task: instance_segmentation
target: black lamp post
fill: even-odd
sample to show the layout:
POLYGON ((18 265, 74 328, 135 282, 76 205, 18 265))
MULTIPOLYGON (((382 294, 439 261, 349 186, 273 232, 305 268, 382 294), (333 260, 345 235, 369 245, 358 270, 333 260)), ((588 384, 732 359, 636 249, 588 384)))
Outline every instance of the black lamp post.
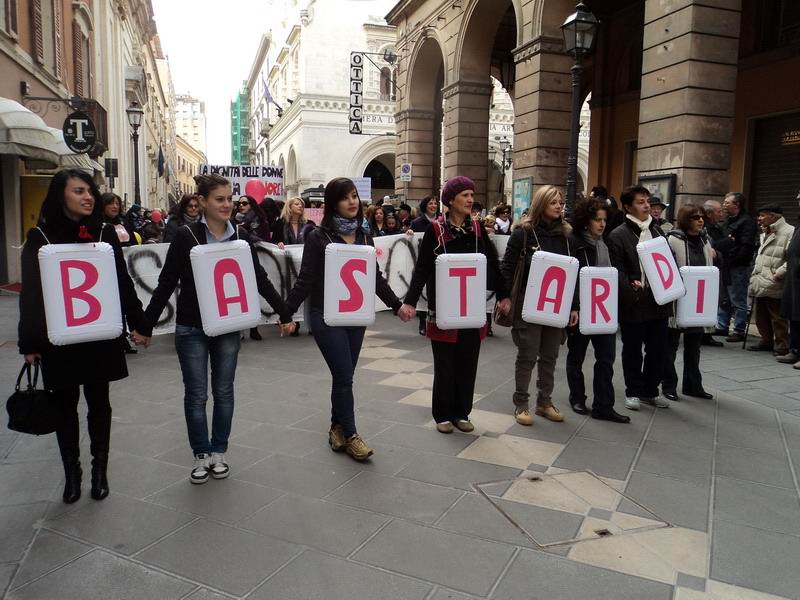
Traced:
POLYGON ((511 166, 513 162, 513 150, 511 142, 504 136, 501 138, 498 136, 494 138, 498 141, 502 153, 501 174, 500 190, 501 199, 505 204, 505 176, 506 172, 511 166))
POLYGON ((561 26, 565 47, 565 51, 574 57, 575 62, 571 69, 572 81, 572 101, 569 155, 568 160, 566 209, 568 213, 573 209, 576 195, 579 124, 581 105, 581 93, 582 59, 592 51, 600 23, 583 2, 578 2, 575 13, 569 16, 561 26))
POLYGON ((133 101, 126 111, 128 119, 132 132, 134 163, 134 203, 141 206, 140 191, 139 157, 138 154, 138 142, 139 136, 138 131, 142 121, 144 110, 137 102, 133 101))

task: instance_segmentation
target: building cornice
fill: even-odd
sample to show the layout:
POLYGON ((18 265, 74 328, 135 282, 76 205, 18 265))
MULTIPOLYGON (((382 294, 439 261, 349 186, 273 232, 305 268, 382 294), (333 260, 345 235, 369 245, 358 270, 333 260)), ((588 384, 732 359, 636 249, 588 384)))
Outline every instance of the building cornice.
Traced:
POLYGON ((256 79, 261 71, 263 64, 266 59, 272 40, 271 32, 262 35, 257 52, 248 77, 248 89, 252 90, 256 82, 256 79))
POLYGON ((410 119, 434 120, 437 116, 435 112, 415 109, 408 109, 395 113, 395 119, 398 123, 405 120, 410 119))
POLYGON ((409 16, 405 13, 411 12, 423 4, 427 0, 401 0, 390 11, 385 18, 387 22, 392 25, 397 25, 395 21, 404 16, 409 16))
POLYGON ((443 88, 443 96, 445 100, 459 94, 467 94, 483 96, 491 96, 493 92, 494 86, 489 82, 457 81, 443 88))
POLYGON ((513 56, 516 64, 529 59, 536 55, 541 53, 564 54, 564 46, 563 39, 549 36, 540 36, 527 42, 513 50, 513 56))

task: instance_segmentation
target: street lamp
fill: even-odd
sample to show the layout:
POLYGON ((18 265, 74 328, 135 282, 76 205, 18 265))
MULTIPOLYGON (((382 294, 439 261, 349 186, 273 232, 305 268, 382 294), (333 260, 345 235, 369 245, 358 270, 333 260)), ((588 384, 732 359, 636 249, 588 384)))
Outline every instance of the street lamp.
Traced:
POLYGON ((134 100, 126 110, 129 124, 132 130, 132 136, 134 151, 134 203, 141 206, 140 191, 139 157, 138 154, 138 141, 139 137, 138 130, 141 125, 144 112, 143 108, 134 100))
POLYGON ((575 12, 566 19, 561 28, 564 39, 565 51, 574 57, 575 62, 571 69, 572 81, 572 99, 570 141, 567 177, 567 198, 566 209, 568 213, 573 209, 576 195, 579 124, 581 105, 581 79, 583 68, 581 63, 582 59, 592 51, 600 23, 583 2, 578 2, 575 12))
POLYGON ((513 163, 513 148, 511 143, 506 136, 500 137, 496 135, 495 139, 499 144, 502 154, 501 170, 500 193, 502 201, 505 203, 505 175, 507 170, 510 169, 513 163))

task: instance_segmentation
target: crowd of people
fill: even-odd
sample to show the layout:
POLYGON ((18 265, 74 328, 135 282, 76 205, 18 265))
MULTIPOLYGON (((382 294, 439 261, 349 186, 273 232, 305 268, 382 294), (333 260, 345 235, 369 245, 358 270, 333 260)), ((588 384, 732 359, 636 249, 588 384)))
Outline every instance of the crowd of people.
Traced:
POLYGON ((326 185, 321 223, 306 220, 304 200, 292 197, 284 203, 244 196, 234 201, 230 182, 219 175, 197 176, 197 194, 184 196, 169 216, 134 205, 123 217, 119 196, 100 194, 93 180, 79 170, 64 170, 53 177, 37 226, 29 232, 22 254, 19 347, 27 362, 41 364, 45 386, 64 401, 68 415, 56 433, 65 473, 64 503, 76 502, 81 494, 77 403, 81 386, 87 401, 92 460, 91 497, 101 500, 109 494, 107 474, 111 416, 109 382, 126 378, 125 337, 56 347, 48 339, 37 252, 43 245, 103 241, 113 247, 123 316, 135 345, 148 347, 154 326, 176 288, 178 292, 174 343, 184 382, 184 407, 189 443, 194 459, 189 481, 198 484, 230 475, 226 454, 234 410, 234 381, 241 340, 239 331, 211 337, 204 333, 189 254, 195 246, 242 239, 250 245, 259 293, 279 315, 281 337, 298 330, 292 315, 306 301, 310 331, 332 376, 329 446, 361 462, 374 454, 357 430, 353 381, 366 327, 329 325, 323 317, 327 244, 373 245, 374 237, 396 233, 423 233, 408 290, 401 299, 376 267, 376 294, 404 322, 415 319, 418 299, 427 290, 428 310, 420 318, 420 331, 430 339, 434 368, 431 408, 438 432, 474 431, 470 416, 482 341, 489 333, 492 316, 479 328, 443 329, 437 326, 435 261, 442 254, 482 253, 487 259, 487 287, 496 294, 495 322, 509 327, 517 351, 509 410, 521 426, 533 426, 534 415, 558 423, 566 418, 553 401, 559 351, 567 343, 566 374, 570 407, 575 413, 617 423, 630 423, 630 416, 617 412, 613 375, 618 335, 585 335, 579 331, 580 297, 574 294, 567 328, 532 324, 522 319, 522 305, 532 257, 539 251, 575 257, 582 267, 615 267, 619 274, 619 317, 625 408, 635 412, 644 404, 666 409, 682 395, 712 400, 703 385, 700 360, 702 346, 744 342, 754 309, 760 340, 747 350, 773 352, 778 361, 800 369, 800 232, 785 222, 780 205, 759 206, 757 221, 745 212, 745 197, 735 192, 718 201, 682 205, 671 222, 666 204, 640 185, 625 188, 618 203, 599 185, 566 216, 564 198, 556 186, 539 186, 527 210, 515 222, 507 205, 498 206, 488 215, 475 200, 475 183, 463 176, 447 180, 439 197, 424 197, 416 214, 409 206, 379 202, 365 207, 352 180, 337 177, 326 185), (640 263, 637 244, 665 236, 679 266, 718 266, 722 276, 717 326, 711 330, 678 327, 673 304, 658 305, 640 263), (122 256, 122 246, 156 240, 170 243, 157 286, 147 307, 140 302, 122 256), (300 273, 286 299, 281 297, 257 259, 254 243, 304 244, 300 273), (594 348, 592 407, 584 381, 584 364, 589 344, 594 348), (509 235, 503 256, 498 256, 492 236, 509 235), (207 413, 209 365, 213 404, 210 434, 207 413), (683 366, 680 379, 674 364, 683 337, 683 366), (532 414, 530 384, 536 370, 535 406, 532 414))

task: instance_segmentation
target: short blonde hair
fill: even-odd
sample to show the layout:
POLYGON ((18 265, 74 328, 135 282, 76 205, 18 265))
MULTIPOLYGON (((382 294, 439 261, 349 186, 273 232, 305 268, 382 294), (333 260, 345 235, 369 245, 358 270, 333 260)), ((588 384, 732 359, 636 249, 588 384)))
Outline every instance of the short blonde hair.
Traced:
MULTIPOLYGON (((281 212, 280 216, 285 222, 289 222, 291 217, 291 206, 296 202, 300 202, 305 208, 305 204, 302 198, 298 197, 292 197, 285 202, 281 212)), ((304 213, 302 214, 298 222, 303 225, 306 221, 304 213)))

